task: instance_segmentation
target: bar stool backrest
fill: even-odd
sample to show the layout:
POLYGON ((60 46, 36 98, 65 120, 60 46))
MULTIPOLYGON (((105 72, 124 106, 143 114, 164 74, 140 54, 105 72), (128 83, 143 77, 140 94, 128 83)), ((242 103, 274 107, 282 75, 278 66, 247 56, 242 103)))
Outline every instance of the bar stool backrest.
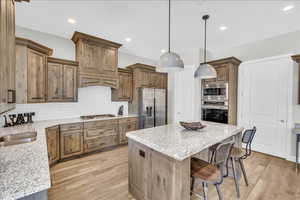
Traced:
POLYGON ((234 142, 229 142, 225 143, 220 143, 217 147, 212 159, 214 164, 218 166, 223 167, 227 162, 231 153, 232 147, 233 149, 234 142))
POLYGON ((255 126, 251 129, 249 129, 245 130, 245 131, 242 138, 242 143, 246 144, 246 151, 244 155, 241 157, 244 159, 251 155, 251 145, 256 132, 256 128, 255 126))

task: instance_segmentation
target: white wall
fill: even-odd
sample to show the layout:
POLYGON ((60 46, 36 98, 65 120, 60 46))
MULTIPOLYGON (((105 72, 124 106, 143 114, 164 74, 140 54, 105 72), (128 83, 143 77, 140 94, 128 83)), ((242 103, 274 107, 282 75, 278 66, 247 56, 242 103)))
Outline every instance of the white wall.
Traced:
MULTIPOLYGON (((96 86, 94 87, 79 88, 78 95, 78 102, 74 103, 56 103, 34 104, 17 104, 16 109, 6 114, 13 113, 36 112, 36 116, 33 119, 37 121, 40 120, 57 119, 75 117, 88 114, 104 114, 106 113, 117 114, 118 108, 121 104, 125 106, 125 113, 127 113, 128 103, 126 102, 111 102, 111 89, 107 87, 96 86)), ((70 40, 57 36, 32 30, 17 26, 16 29, 16 36, 27 38, 47 46, 53 49, 53 56, 59 58, 75 60, 75 48, 74 43, 70 40)), ((119 62, 120 66, 124 67, 127 65, 133 64, 138 62, 153 65, 157 64, 155 61, 120 52, 119 55, 119 62)), ((0 125, 3 125, 3 118, 0 114, 0 125)))
POLYGON ((220 50, 213 51, 212 59, 218 59, 227 57, 234 56, 243 61, 247 61, 252 60, 280 55, 300 53, 300 31, 292 32, 274 37, 268 39, 262 40, 247 44, 231 48, 220 50))

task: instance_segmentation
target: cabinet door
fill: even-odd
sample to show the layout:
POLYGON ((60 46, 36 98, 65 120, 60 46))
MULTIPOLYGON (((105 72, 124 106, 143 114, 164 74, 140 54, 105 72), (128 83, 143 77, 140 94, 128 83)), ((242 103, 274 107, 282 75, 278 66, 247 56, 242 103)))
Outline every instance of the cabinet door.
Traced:
POLYGON ((48 63, 47 74, 47 100, 48 102, 52 102, 61 101, 63 96, 63 89, 62 91, 63 83, 63 78, 62 66, 61 64, 53 63, 48 63))
POLYGON ((59 127, 57 126, 49 128, 46 129, 47 139, 47 146, 48 150, 49 164, 51 165, 58 161, 60 157, 59 152, 59 127))
POLYGON ((126 136, 127 123, 120 123, 119 126, 119 143, 121 144, 125 144, 129 141, 128 140, 126 136))
POLYGON ((141 81, 141 87, 149 87, 151 86, 150 81, 151 83, 151 76, 150 78, 151 73, 143 71, 140 72, 140 77, 139 77, 141 81))
POLYGON ((63 100, 66 101, 77 101, 77 94, 78 90, 77 83, 77 67, 68 65, 64 65, 63 70, 63 100))
POLYGON ((46 84, 45 78, 46 72, 46 56, 33 50, 29 49, 28 50, 28 73, 27 77, 28 91, 28 103, 36 103, 45 102, 46 84))
POLYGON ((122 92, 123 90, 122 94, 123 98, 128 99, 130 101, 132 98, 132 86, 133 88, 132 78, 131 74, 125 74, 127 75, 123 77, 123 85, 122 89, 123 87, 122 92))
POLYGON ((104 47, 103 50, 103 59, 102 63, 103 75, 112 76, 116 76, 117 74, 117 50, 113 48, 108 47, 104 47))
POLYGON ((152 193, 151 184, 152 186, 150 179, 151 181, 151 151, 143 146, 133 142, 131 139, 129 142, 129 157, 128 155, 129 161, 129 191, 133 193, 137 199, 152 199, 151 195, 152 193))
POLYGON ((80 69, 81 73, 96 75, 97 75, 101 74, 101 70, 103 53, 102 47, 93 43, 85 41, 81 41, 79 44, 79 49, 77 52, 77 61, 79 61, 80 65, 80 69))
POLYGON ((15 103, 15 58, 15 12, 14 1, 10 0, 11 1, 0 1, 0 113, 7 111, 15 107, 14 101, 15 103))
POLYGON ((216 67, 217 77, 217 81, 228 81, 229 75, 229 71, 227 65, 223 65, 216 67))
POLYGON ((70 157, 75 155, 79 155, 83 153, 83 135, 82 131, 68 131, 64 132, 61 132, 60 137, 60 146, 61 158, 65 158, 70 157))

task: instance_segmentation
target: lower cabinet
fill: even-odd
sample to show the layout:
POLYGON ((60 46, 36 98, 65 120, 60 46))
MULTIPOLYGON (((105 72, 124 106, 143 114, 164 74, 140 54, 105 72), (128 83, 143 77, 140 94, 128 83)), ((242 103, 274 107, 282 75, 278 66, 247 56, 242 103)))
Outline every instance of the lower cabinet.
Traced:
POLYGON ((97 150, 101 150, 103 148, 112 146, 117 145, 119 144, 118 139, 118 120, 99 120, 101 121, 96 121, 88 122, 84 123, 84 152, 89 152, 97 150))
POLYGON ((60 134, 60 153, 61 159, 71 157, 77 155, 79 155, 83 153, 83 133, 81 129, 77 130, 67 131, 61 131, 60 134))
POLYGON ((55 126, 46 129, 46 134, 47 144, 48 152, 49 164, 51 165, 55 163, 60 159, 60 155, 59 140, 59 126, 55 126))
POLYGON ((137 130, 138 120, 134 117, 127 118, 107 120, 91 121, 90 122, 78 123, 66 124, 50 127, 46 129, 47 143, 49 162, 50 166, 62 159, 68 158, 90 152, 96 151, 105 148, 128 143, 126 135, 127 132, 137 130))
POLYGON ((127 144, 128 142, 128 138, 126 137, 126 133, 132 131, 137 130, 138 125, 138 121, 137 118, 128 118, 126 119, 120 119, 119 124, 119 143, 122 144, 127 144))

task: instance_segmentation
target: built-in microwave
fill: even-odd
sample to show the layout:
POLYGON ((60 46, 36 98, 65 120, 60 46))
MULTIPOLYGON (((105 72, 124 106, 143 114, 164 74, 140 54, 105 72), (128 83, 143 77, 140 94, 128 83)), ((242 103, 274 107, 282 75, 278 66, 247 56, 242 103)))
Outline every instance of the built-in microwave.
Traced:
POLYGON ((223 123, 227 124, 228 122, 228 111, 227 109, 223 109, 207 108, 202 108, 202 120, 206 121, 210 121, 214 122, 223 123))
POLYGON ((205 101, 227 101, 228 99, 228 83, 224 82, 212 82, 210 83, 203 83, 202 88, 202 100, 205 101))

